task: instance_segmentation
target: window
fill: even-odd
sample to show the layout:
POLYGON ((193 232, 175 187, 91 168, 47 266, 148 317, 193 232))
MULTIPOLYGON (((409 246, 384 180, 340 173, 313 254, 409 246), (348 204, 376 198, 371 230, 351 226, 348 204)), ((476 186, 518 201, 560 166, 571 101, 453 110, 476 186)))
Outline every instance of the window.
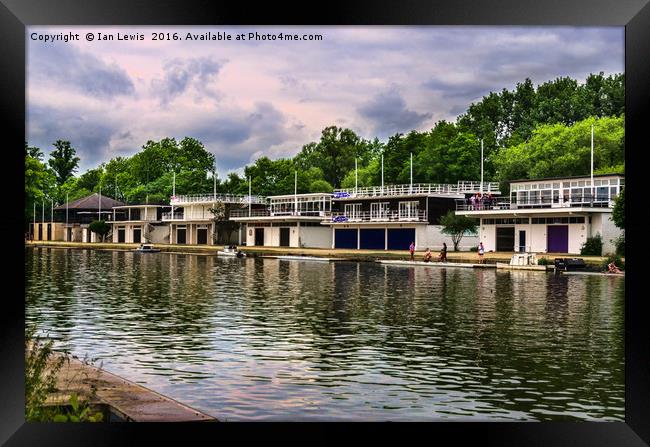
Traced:
POLYGON ((399 217, 400 219, 404 218, 411 219, 418 217, 418 206, 419 204, 416 200, 411 202, 399 202, 399 217))
POLYGON ((345 207, 345 215, 349 218, 360 218, 361 216, 361 203, 357 203, 353 204, 346 204, 345 207))
POLYGON ((539 204, 540 202, 540 191, 536 190, 530 192, 530 203, 533 204, 539 204))
POLYGON ((387 219, 389 212, 389 202, 378 202, 376 203, 371 203, 371 219, 387 219))

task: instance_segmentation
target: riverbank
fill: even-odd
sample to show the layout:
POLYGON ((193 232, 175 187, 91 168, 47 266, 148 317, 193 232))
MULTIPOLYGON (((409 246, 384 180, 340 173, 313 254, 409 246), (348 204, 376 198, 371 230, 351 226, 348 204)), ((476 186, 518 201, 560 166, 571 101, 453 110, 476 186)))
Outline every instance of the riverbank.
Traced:
MULTIPOLYGON (((217 422, 217 419, 168 397, 155 392, 147 388, 72 357, 67 356, 65 363, 58 373, 56 382, 57 392, 48 398, 47 405, 67 405, 73 394, 95 405, 106 406, 110 409, 111 420, 133 422, 217 422)), ((57 352, 53 357, 52 362, 64 355, 57 352)))
MULTIPOLYGON (((341 259, 349 261, 366 262, 374 262, 380 260, 410 260, 408 251, 365 250, 306 248, 276 247, 253 247, 239 246, 240 250, 248 256, 253 257, 270 255, 281 256, 310 256, 341 259)), ((62 248, 129 251, 139 247, 139 244, 116 243, 86 243, 51 241, 27 241, 26 246, 38 246, 62 248)), ((216 255, 218 251, 223 249, 223 245, 187 245, 153 244, 163 252, 199 254, 216 255)), ((537 254, 538 259, 547 259, 551 264, 556 257, 582 258, 590 268, 600 268, 606 257, 600 256, 585 256, 560 253, 556 254, 537 254)), ((476 252, 457 252, 449 251, 446 260, 453 263, 475 263, 479 260, 476 252)), ((503 263, 509 263, 513 252, 487 252, 484 256, 485 263, 494 264, 498 262, 503 263)), ((423 257, 424 251, 416 251, 415 259, 420 261, 423 257)))

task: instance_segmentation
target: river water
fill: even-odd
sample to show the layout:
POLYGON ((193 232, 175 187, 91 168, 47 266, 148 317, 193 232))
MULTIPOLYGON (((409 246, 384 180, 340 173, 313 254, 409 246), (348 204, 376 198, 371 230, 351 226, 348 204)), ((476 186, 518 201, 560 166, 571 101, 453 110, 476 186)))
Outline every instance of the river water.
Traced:
POLYGON ((624 278, 595 276, 566 276, 532 272, 430 267, 405 267, 349 262, 326 263, 267 259, 233 259, 202 255, 40 248, 26 248, 26 321, 56 339, 56 347, 93 360, 105 369, 227 421, 377 421, 624 420, 624 278))

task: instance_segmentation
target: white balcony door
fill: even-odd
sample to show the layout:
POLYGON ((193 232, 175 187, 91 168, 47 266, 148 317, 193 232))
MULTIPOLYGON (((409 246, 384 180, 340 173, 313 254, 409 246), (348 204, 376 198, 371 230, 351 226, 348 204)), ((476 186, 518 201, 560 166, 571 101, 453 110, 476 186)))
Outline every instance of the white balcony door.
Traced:
POLYGON ((371 203, 371 219, 385 219, 388 217, 389 205, 387 202, 379 202, 377 203, 371 203))
POLYGON ((418 207, 419 203, 416 201, 412 202, 399 202, 399 219, 412 219, 418 217, 418 207))
POLYGON ((358 218, 360 218, 361 212, 361 205, 360 203, 358 204, 346 204, 345 207, 345 215, 349 218, 353 219, 358 218))

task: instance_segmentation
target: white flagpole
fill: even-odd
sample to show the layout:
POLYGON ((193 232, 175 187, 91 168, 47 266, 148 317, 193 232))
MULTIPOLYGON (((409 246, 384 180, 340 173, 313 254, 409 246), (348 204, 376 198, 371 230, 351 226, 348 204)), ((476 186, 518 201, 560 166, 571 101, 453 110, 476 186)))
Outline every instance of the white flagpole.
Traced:
POLYGON ((98 216, 98 220, 101 220, 101 184, 100 182, 99 189, 99 207, 98 216))
POLYGON ((53 199, 51 199, 51 225, 52 231, 51 235, 53 238, 54 234, 53 215, 53 199))
POLYGON ((409 192, 412 193, 413 183, 413 155, 411 151, 410 158, 410 188, 409 192))
POLYGON ((358 190, 358 165, 356 157, 355 159, 355 194, 357 194, 358 190))
POLYGON ((591 178, 591 202, 595 201, 594 200, 594 181, 593 177, 594 165, 594 126, 592 123, 591 130, 591 172, 590 176, 591 178))
POLYGON ((381 193, 383 196, 384 188, 384 158, 382 153, 381 160, 381 193))
POLYGON ((213 199, 216 203, 216 162, 215 164, 213 174, 213 199))
POLYGON ((33 222, 32 239, 33 240, 35 240, 35 236, 36 232, 35 230, 36 218, 35 212, 36 214, 36 205, 34 200, 33 222))
POLYGON ((42 218, 41 223, 45 222, 44 221, 44 199, 42 199, 42 218))
POLYGON ((68 224, 68 208, 69 210, 68 203, 68 193, 66 193, 66 227, 68 224))
POLYGON ((251 217, 251 204, 252 200, 251 198, 252 188, 251 177, 249 177, 249 217, 251 217))
POLYGON ((483 141, 481 138, 481 197, 483 194, 483 141))
POLYGON ((297 170, 295 171, 294 190, 294 195, 295 205, 294 214, 297 215, 298 215, 298 208, 297 189, 297 170))
POLYGON ((173 196, 175 196, 175 170, 173 173, 173 196))

